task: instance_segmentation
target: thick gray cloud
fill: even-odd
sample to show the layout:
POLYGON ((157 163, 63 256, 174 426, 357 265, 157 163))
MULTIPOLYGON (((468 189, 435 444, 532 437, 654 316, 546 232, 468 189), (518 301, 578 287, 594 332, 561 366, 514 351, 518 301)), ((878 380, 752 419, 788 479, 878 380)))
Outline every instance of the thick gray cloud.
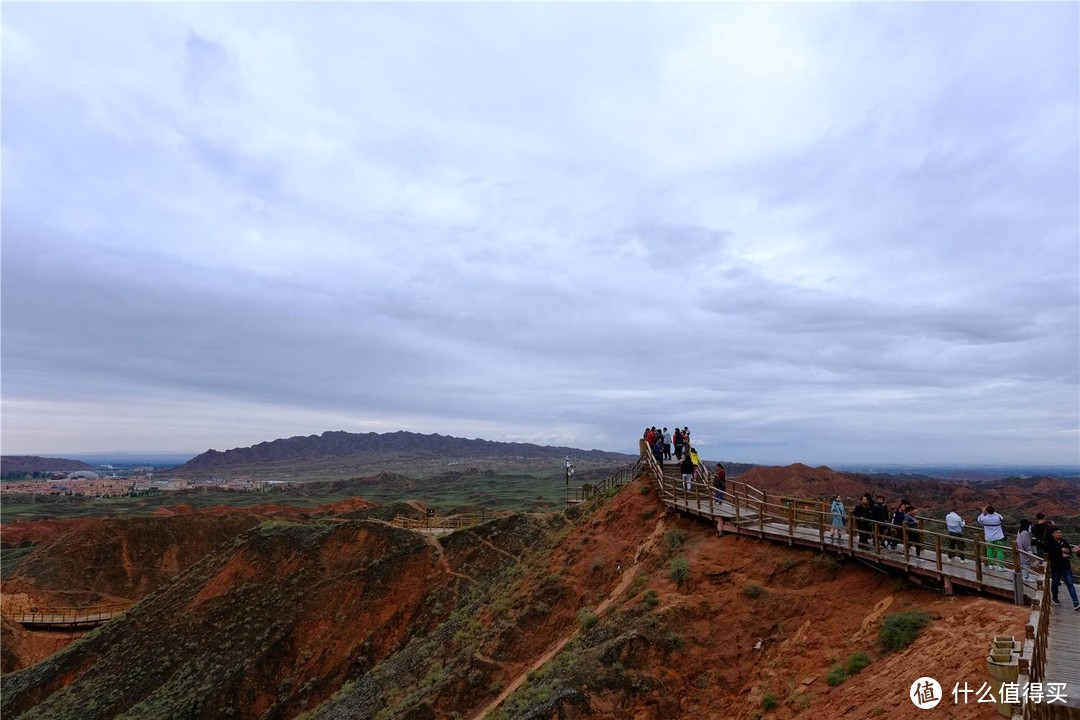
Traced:
POLYGON ((645 424, 690 425, 705 456, 755 462, 987 462, 1073 464, 1080 462, 1080 70, 1076 4, 640 4, 352 4, 16 4, 3 13, 2 438, 4 453, 223 448, 329 429, 426 432, 632 451, 645 424))

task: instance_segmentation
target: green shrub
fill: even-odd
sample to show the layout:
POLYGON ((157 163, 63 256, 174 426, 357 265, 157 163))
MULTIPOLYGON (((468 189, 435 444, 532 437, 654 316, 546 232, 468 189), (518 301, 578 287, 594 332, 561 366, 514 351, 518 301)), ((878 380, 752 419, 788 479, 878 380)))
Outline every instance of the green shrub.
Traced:
POLYGON ((670 551, 674 551, 685 542, 686 536, 682 530, 675 528, 668 530, 665 534, 665 542, 669 550, 670 551))
POLYGON ((640 488, 640 494, 645 495, 649 494, 650 490, 650 486, 647 484, 643 484, 640 488))
POLYGON ((826 676, 826 682, 830 687, 834 687, 840 685, 847 679, 847 675, 843 667, 839 665, 834 665, 826 676))
POLYGON ((672 560, 669 572, 669 578, 677 584, 681 585, 685 583, 689 580, 689 568, 687 559, 680 555, 672 560))
POLYGON ((588 608, 582 608, 579 612, 578 616, 584 630, 590 629, 596 625, 598 621, 598 617, 595 612, 588 608))
POLYGON ((776 708, 779 704, 778 699, 774 692, 769 691, 762 696, 761 703, 761 707, 765 710, 771 710, 776 708))
POLYGON ((921 610, 917 610, 885 616, 879 635, 879 641, 885 653, 902 649, 911 644, 930 620, 929 614, 921 610))
POLYGON ((749 584, 743 588, 743 593, 747 598, 754 599, 762 596, 765 591, 760 585, 754 584, 749 584))
POLYGON ((642 601, 642 603, 648 610, 659 604, 658 596, 655 590, 651 589, 644 594, 642 601))
POLYGON ((844 670, 847 675, 851 676, 856 674, 873 662, 870 657, 864 652, 856 652, 848 657, 844 664, 844 670))

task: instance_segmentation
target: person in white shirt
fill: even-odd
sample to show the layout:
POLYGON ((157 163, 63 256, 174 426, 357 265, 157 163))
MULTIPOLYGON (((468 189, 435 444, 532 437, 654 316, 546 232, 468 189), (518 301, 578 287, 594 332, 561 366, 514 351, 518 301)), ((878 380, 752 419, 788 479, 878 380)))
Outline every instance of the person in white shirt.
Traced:
POLYGON ((963 534, 963 530, 966 524, 964 520, 958 513, 954 504, 951 511, 946 515, 945 520, 947 527, 948 537, 946 543, 946 550, 949 560, 952 560, 954 556, 954 550, 958 560, 963 561, 964 557, 963 548, 964 543, 963 534))
POLYGON ((1004 557, 1003 546, 1005 545, 1004 518, 996 512, 992 505, 987 505, 977 519, 979 523, 983 526, 986 543, 986 556, 990 569, 1004 569, 1004 557))

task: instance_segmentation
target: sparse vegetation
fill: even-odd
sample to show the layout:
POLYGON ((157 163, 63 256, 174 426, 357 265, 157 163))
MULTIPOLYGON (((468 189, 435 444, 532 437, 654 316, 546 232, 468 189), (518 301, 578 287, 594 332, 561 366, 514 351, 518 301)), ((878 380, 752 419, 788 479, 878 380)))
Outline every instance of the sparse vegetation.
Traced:
POLYGON ((651 589, 644 594, 642 601, 642 605, 647 609, 651 609, 659 604, 659 599, 655 590, 651 589))
POLYGON ((595 626, 599 619, 593 610, 586 608, 582 608, 578 614, 579 620, 584 630, 588 630, 595 626))
POLYGON ((826 675, 826 684, 832 687, 838 686, 844 682, 845 682, 848 676, 843 667, 839 665, 834 665, 826 675))
POLYGON ((761 703, 762 709, 767 711, 774 709, 779 706, 779 702, 775 692, 769 691, 762 696, 761 703))
POLYGON ((789 696, 786 701, 786 705, 796 713, 800 712, 808 708, 812 699, 812 695, 807 692, 799 690, 794 690, 789 696))
POLYGON ((886 616, 883 621, 879 636, 879 642, 885 652, 891 652, 903 649, 912 643, 931 619, 929 614, 921 610, 915 610, 886 616))
POLYGON ((863 669, 871 664, 872 660, 865 652, 855 652, 846 659, 843 668, 847 675, 852 676, 859 673, 863 669))
POLYGON ((681 530, 677 528, 672 528, 665 532, 665 543, 669 551, 674 551, 680 547, 686 540, 686 534, 681 530))
POLYGON ((744 596, 751 599, 755 599, 761 597, 765 592, 764 588, 757 584, 748 584, 743 588, 742 592, 744 596))
POLYGON ((689 567, 687 557, 680 556, 672 559, 668 575, 670 579, 678 585, 685 584, 689 579, 689 567))

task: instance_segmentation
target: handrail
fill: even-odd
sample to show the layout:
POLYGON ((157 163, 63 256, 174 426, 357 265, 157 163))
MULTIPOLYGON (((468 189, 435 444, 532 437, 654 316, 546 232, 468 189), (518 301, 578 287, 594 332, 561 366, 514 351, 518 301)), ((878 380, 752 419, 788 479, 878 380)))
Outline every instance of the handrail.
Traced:
MULTIPOLYGON (((721 518, 734 519, 736 526, 763 535, 767 533, 795 542, 799 527, 798 542, 807 543, 807 528, 817 536, 812 542, 823 549, 832 547, 844 553, 900 563, 910 570, 931 570, 954 581, 964 575, 948 571, 946 564, 958 569, 966 562, 978 586, 991 585, 1002 591, 1000 583, 1006 576, 992 574, 992 566, 1000 566, 999 572, 1012 572, 1013 601, 1023 604, 1025 596, 1034 596, 1034 589, 1021 578, 1025 569, 1038 582, 1041 573, 1035 562, 1023 568, 1022 557, 1037 557, 1018 549, 1014 539, 991 552, 981 533, 974 537, 952 535, 937 526, 942 522, 916 516, 917 526, 895 525, 891 521, 858 517, 847 511, 840 543, 831 546, 827 537, 832 526, 832 513, 826 501, 761 490, 741 480, 727 480, 724 492, 717 493, 703 463, 697 467, 689 487, 683 485, 680 474, 664 474, 651 452, 642 451, 642 459, 649 469, 663 501, 699 514, 717 518, 718 504, 723 503, 721 518)), ((718 530, 723 532, 723 523, 718 523, 718 530)))
MULTIPOLYGON (((1025 640, 1024 647, 1019 659, 1019 674, 1026 677, 1026 684, 1043 683, 1046 679, 1046 668, 1049 634, 1051 583, 1050 573, 1046 573, 1041 587, 1033 604, 1033 610, 1025 627, 1025 640)), ((1024 720, 1041 720, 1048 717, 1049 704, 1030 701, 1026 692, 1021 692, 1021 715, 1024 720)))
POLYGON ((582 502, 606 493, 610 489, 620 487, 634 480, 639 473, 644 459, 640 457, 635 463, 626 467, 618 469, 612 474, 596 484, 584 484, 571 490, 575 496, 567 498, 568 503, 582 502))
POLYGON ((399 515, 394 517, 391 522, 394 526, 406 529, 458 529, 480 524, 495 516, 492 512, 484 510, 479 513, 470 513, 447 516, 430 516, 418 519, 399 515))
POLYGON ((79 608, 48 606, 34 606, 26 610, 18 610, 4 609, 0 614, 18 623, 26 625, 71 625, 104 622, 128 610, 134 603, 112 603, 105 605, 88 608, 79 608))

